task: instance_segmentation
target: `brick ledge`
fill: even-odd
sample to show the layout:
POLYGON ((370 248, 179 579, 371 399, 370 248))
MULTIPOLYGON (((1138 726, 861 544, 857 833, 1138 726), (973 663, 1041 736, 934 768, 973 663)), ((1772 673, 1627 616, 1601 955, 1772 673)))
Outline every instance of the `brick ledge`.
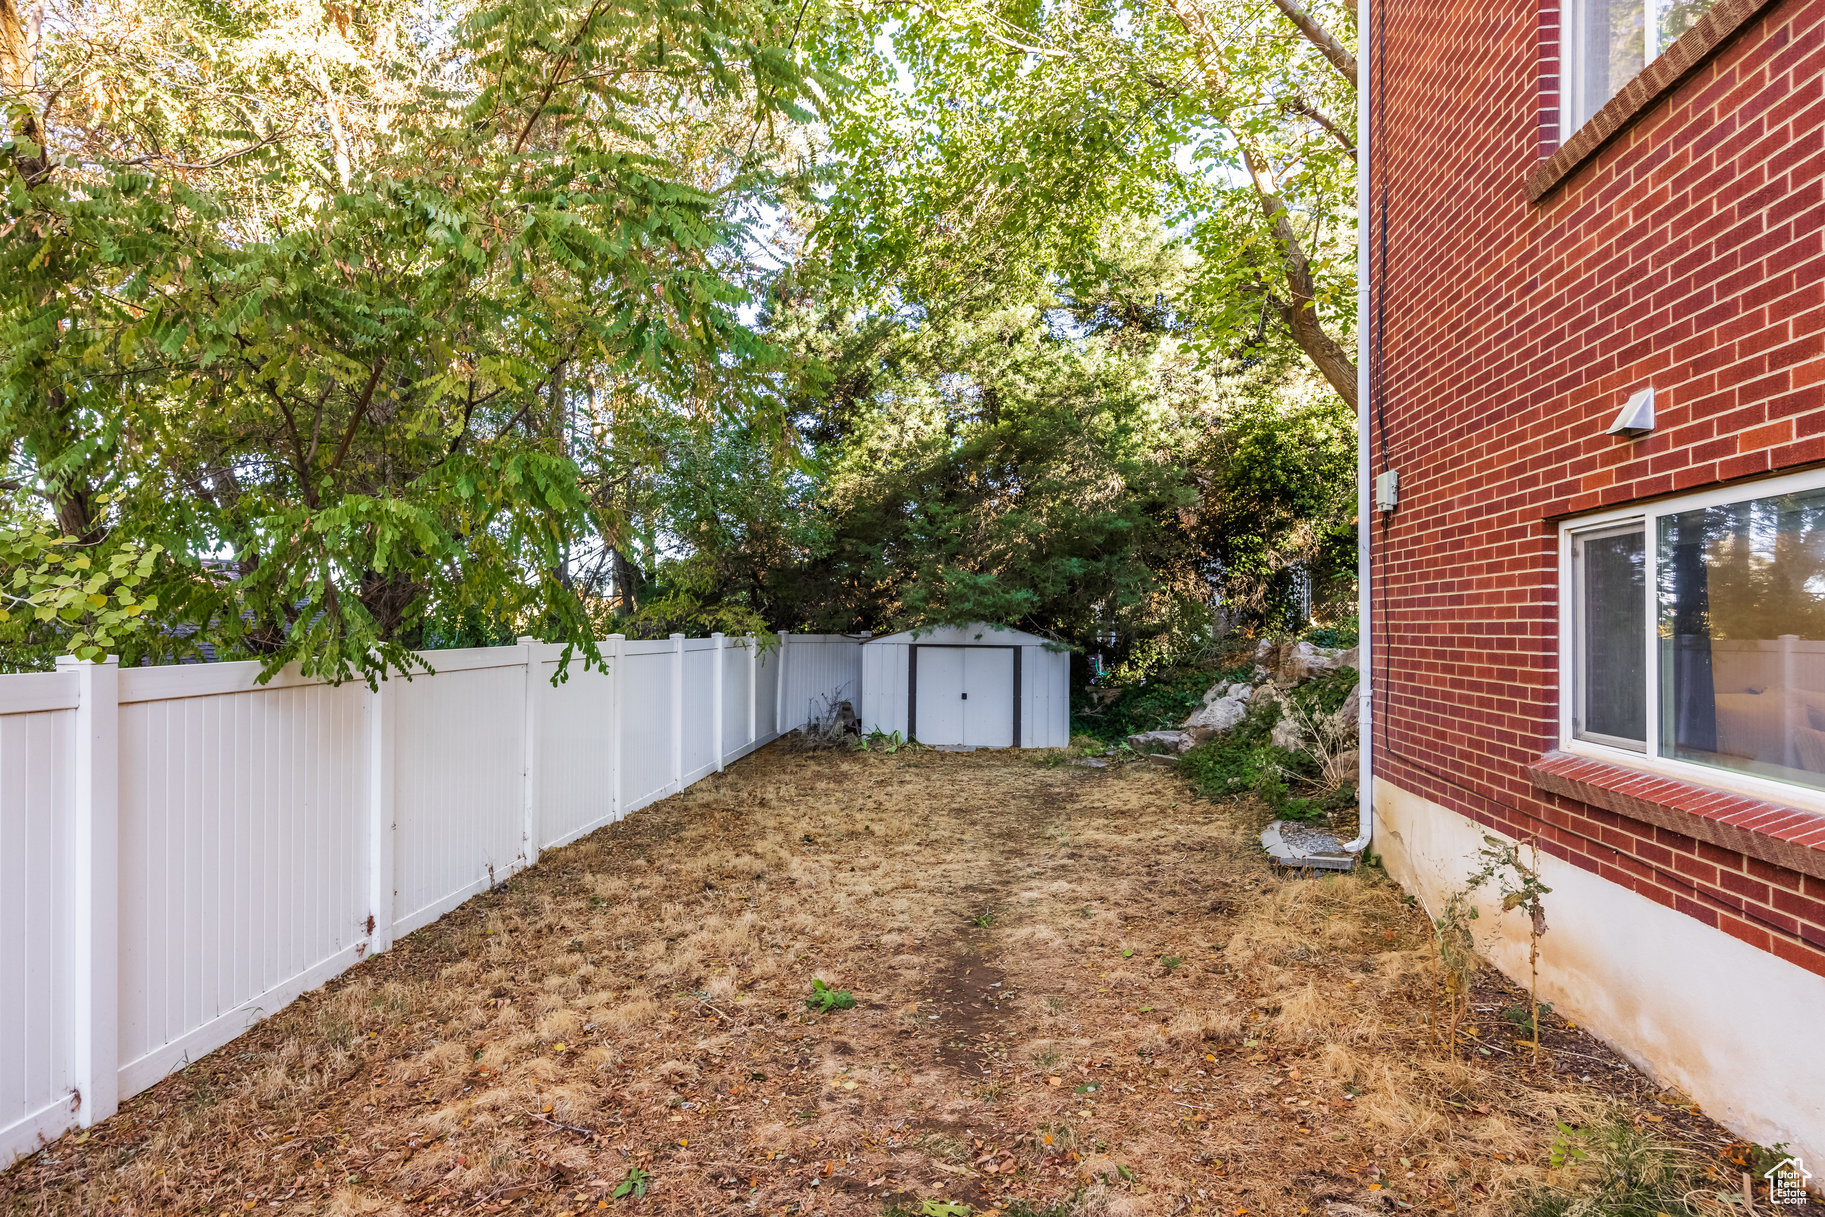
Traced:
POLYGON ((1537 203, 1743 30, 1755 16, 1779 0, 1721 0, 1659 57, 1628 83, 1550 156, 1540 161, 1527 177, 1525 185, 1529 201, 1537 203))
POLYGON ((1782 806, 1555 750, 1542 755, 1527 771, 1535 787, 1819 879, 1825 879, 1825 815, 1782 806))

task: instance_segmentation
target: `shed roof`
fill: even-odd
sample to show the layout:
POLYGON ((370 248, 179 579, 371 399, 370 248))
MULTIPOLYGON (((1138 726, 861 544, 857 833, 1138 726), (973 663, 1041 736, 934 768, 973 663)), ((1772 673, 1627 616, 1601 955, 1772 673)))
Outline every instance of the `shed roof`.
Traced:
POLYGON ((974 623, 969 625, 922 627, 872 639, 863 645, 869 646, 887 644, 1015 646, 1050 645, 1050 640, 1029 633, 983 623, 974 623))

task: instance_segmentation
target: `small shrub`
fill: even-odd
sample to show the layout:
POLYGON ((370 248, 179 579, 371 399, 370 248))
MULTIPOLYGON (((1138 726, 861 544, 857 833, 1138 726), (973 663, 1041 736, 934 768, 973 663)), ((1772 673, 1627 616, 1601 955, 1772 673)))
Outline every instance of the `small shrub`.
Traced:
POLYGON ((1179 772, 1188 777, 1202 796, 1219 797, 1257 791, 1262 784, 1277 779, 1282 762, 1290 762, 1291 754, 1268 743, 1278 712, 1278 707, 1264 704, 1250 709, 1241 722, 1231 729, 1186 752, 1179 763, 1179 772))
POLYGON ((1315 646, 1327 648, 1347 648, 1357 646, 1359 642, 1359 621, 1353 617, 1332 625, 1310 627, 1302 634, 1301 638, 1315 646))
POLYGON ((1073 701, 1072 736, 1084 736, 1106 743, 1118 743, 1131 734, 1155 730, 1172 729, 1203 704, 1204 694, 1215 684, 1247 679, 1253 672, 1253 662, 1219 670, 1196 669, 1162 673, 1121 690, 1115 698, 1099 706, 1091 690, 1081 690, 1073 701))
POLYGON ((1321 733, 1308 728, 1307 734, 1319 736, 1314 746, 1295 751, 1273 745, 1271 735, 1283 712, 1306 724, 1328 723, 1347 698, 1358 677, 1355 670, 1346 668, 1312 681, 1288 693, 1284 703, 1268 699, 1250 708, 1240 724, 1182 755, 1178 768, 1202 796, 1215 798, 1253 793, 1280 819, 1322 821, 1355 807, 1356 793, 1341 764, 1347 741, 1327 726, 1321 733))

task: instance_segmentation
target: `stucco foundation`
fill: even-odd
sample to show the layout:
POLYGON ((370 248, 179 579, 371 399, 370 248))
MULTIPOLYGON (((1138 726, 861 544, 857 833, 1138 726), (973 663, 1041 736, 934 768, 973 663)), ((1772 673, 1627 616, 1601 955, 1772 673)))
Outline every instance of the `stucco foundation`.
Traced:
MULTIPOLYGON (((1825 980, 1578 867, 1541 853, 1541 878, 1554 890, 1544 899, 1549 929, 1541 943, 1540 991, 1556 1010, 1607 1042, 1655 1079, 1692 1097, 1716 1120, 1762 1145, 1785 1142, 1810 1163, 1825 1163, 1825 1036, 1825 980)), ((1481 864, 1476 854, 1492 831, 1431 801, 1377 779, 1374 845, 1391 876, 1433 910, 1481 864)), ((1526 925, 1521 914, 1502 916, 1493 890, 1479 897, 1480 919, 1474 924, 1482 954, 1523 986, 1528 978, 1526 925)))

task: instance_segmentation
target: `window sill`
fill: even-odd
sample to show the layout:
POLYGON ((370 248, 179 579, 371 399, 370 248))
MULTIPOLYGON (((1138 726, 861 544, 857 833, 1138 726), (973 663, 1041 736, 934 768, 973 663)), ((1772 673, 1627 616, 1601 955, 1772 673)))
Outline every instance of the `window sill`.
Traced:
POLYGON ((1542 755, 1528 770, 1534 787, 1816 878, 1825 879, 1825 814, 1784 806, 1566 752, 1554 751, 1542 755))
POLYGON ((1720 0, 1699 21, 1615 95, 1596 114, 1530 173, 1525 183, 1529 200, 1537 203, 1698 68, 1776 0, 1720 0))

